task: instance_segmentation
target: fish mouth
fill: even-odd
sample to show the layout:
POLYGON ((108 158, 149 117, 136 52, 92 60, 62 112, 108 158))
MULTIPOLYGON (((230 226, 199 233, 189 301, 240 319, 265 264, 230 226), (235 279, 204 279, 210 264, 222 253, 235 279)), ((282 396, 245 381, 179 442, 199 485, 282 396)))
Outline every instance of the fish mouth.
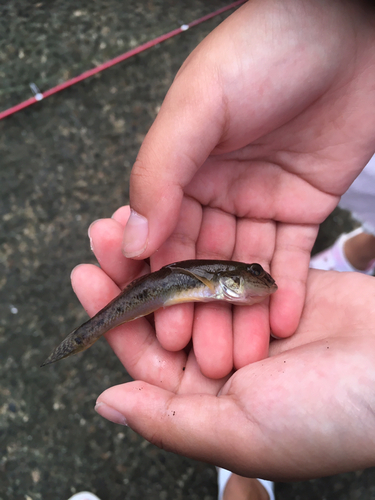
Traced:
POLYGON ((275 281, 270 274, 266 278, 264 285, 272 292, 269 293, 271 293, 275 292, 278 288, 278 287, 275 281))
POLYGON ((267 294, 274 293, 278 288, 278 287, 274 279, 270 276, 269 275, 268 279, 261 282, 256 286, 260 291, 262 293, 267 294))
POLYGON ((263 284, 263 285, 258 291, 257 289, 256 295, 258 295, 262 297, 265 297, 274 293, 278 290, 278 287, 276 283, 274 282, 272 283, 263 284))

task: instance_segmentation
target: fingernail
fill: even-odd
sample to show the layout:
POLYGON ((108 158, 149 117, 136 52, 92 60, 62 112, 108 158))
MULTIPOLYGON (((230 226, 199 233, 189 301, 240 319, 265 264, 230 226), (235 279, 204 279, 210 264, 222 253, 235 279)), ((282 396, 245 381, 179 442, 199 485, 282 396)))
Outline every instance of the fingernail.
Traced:
POLYGON ((281 340, 284 338, 282 337, 277 336, 272 332, 270 332, 270 336, 274 339, 277 340, 281 340))
POLYGON ((96 219, 98 220, 93 221, 90 225, 88 229, 88 235, 90 243, 90 248, 94 253, 93 242, 92 244, 91 230, 94 225, 101 219, 96 219))
POLYGON ((124 231, 123 246, 123 252, 126 257, 129 258, 135 257, 143 253, 147 246, 148 234, 148 223, 147 219, 131 209, 130 217, 129 218, 124 231))
POLYGON ((100 403, 97 403, 94 409, 99 414, 103 417, 112 422, 118 424, 126 426, 128 426, 128 424, 126 418, 119 412, 113 408, 107 405, 103 402, 98 402, 100 403))

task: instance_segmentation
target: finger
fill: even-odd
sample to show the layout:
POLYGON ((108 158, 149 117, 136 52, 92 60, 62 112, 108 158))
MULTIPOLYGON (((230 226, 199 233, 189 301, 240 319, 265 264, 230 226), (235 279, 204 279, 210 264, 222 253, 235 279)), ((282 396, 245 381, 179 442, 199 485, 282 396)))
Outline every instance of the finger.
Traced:
MULTIPOLYGON (((182 202, 179 220, 176 227, 173 232, 156 253, 151 256, 150 260, 152 270, 156 270, 169 263, 184 260, 195 258, 196 250, 196 242, 201 224, 202 212, 201 206, 197 202, 190 198, 184 198, 182 202)), ((169 308, 161 309, 155 312, 155 327, 158 338, 161 344, 165 349, 173 351, 182 349, 188 344, 191 339, 194 308, 194 304, 189 303, 174 306, 169 308)))
MULTIPOLYGON (((209 304, 196 304, 193 331, 193 338, 194 350, 201 370, 208 377, 215 378, 222 378, 232 371, 233 363, 232 353, 233 347, 232 324, 232 308, 226 304, 211 303, 209 304)), ((203 213, 201 229, 197 243, 197 258, 227 260, 231 258, 234 246, 236 226, 235 217, 220 210, 206 208, 203 213)))
POLYGON ((184 371, 184 376, 178 389, 178 394, 190 394, 198 392, 201 394, 217 394, 228 380, 229 375, 226 376, 220 379, 214 379, 206 377, 202 372, 198 363, 193 349, 191 349, 188 356, 186 364, 186 368, 184 371))
POLYGON ((225 112, 220 81, 216 77, 217 73, 215 63, 205 56, 205 51, 198 47, 185 63, 168 92, 157 118, 146 136, 141 147, 130 177, 130 204, 133 211, 125 229, 123 249, 126 256, 141 258, 150 256, 157 250, 173 231, 178 221, 184 188, 189 182, 219 141, 225 125, 225 112), (206 75, 202 79, 202 68, 206 75))
POLYGON ((372 410, 368 407, 373 398, 373 359, 368 354, 368 339, 331 339, 331 349, 327 350, 326 341, 314 342, 306 348, 299 348, 248 366, 236 372, 223 387, 222 395, 197 393, 180 395, 139 381, 110 388, 98 397, 97 411, 106 418, 118 423, 125 423, 148 440, 160 447, 196 459, 214 463, 244 476, 286 480, 307 479, 370 466, 374 461, 373 442, 368 436, 373 424, 372 410), (358 425, 352 426, 353 413, 361 416, 358 425))
MULTIPOLYGON (((169 352, 163 349, 155 336, 154 330, 146 319, 143 318, 124 324, 108 332, 105 336, 115 353, 130 375, 134 378, 141 379, 169 390, 177 390, 181 382, 186 364, 186 355, 183 351, 176 353, 169 352)), ((71 279, 74 291, 89 315, 93 316, 118 294, 120 290, 112 280, 100 269, 92 265, 80 265, 73 270, 71 279)))
MULTIPOLYGON (((100 395, 95 409, 104 417, 116 423, 127 424, 135 431, 157 446, 182 455, 204 461, 224 465, 223 460, 224 449, 227 445, 225 465, 233 467, 233 457, 235 450, 243 448, 244 430, 250 426, 230 397, 218 397, 214 394, 196 394, 176 395, 170 392, 139 381, 112 387, 100 395), (233 431, 234 426, 238 431, 237 436, 233 431)), ((247 444, 251 449, 255 440, 253 436, 252 442, 246 439, 247 444)))
MULTIPOLYGON (((231 396, 222 396, 218 397, 214 394, 196 394, 177 395, 171 392, 139 381, 113 387, 100 394, 95 408, 98 413, 112 422, 130 426, 133 430, 158 447, 198 460, 215 464, 243 475, 261 477, 277 473, 281 475, 279 460, 284 460, 280 456, 287 446, 281 445, 275 456, 274 443, 261 436, 272 424, 247 418, 236 398, 231 396)), ((253 413, 257 416, 266 413, 266 402, 254 392, 255 403, 260 405, 253 413)))
POLYGON ((201 226, 197 243, 197 259, 207 259, 230 260, 232 256, 235 243, 236 231, 236 218, 232 215, 222 210, 206 207, 203 212, 201 226))
POLYGON ((130 207, 129 205, 125 205, 116 210, 112 215, 111 218, 115 220, 123 226, 123 228, 125 227, 128 220, 130 216, 130 207))
POLYGON ((123 227, 120 223, 113 219, 100 219, 91 224, 89 231, 89 235, 91 247, 101 267, 112 280, 121 288, 134 279, 142 274, 149 272, 147 264, 143 261, 136 261, 125 258, 121 250, 121 245, 123 234, 123 227))
POLYGON ((305 301, 306 287, 311 251, 317 235, 318 229, 318 225, 296 225, 279 223, 277 227, 275 253, 272 262, 272 274, 278 286, 278 291, 271 297, 270 310, 270 322, 272 333, 278 337, 283 338, 293 334, 296 330, 300 319, 305 301))
MULTIPOLYGON (((233 319, 234 343, 233 357, 235 369, 238 369, 248 364, 265 358, 268 354, 268 350, 270 334, 269 317, 269 300, 264 300, 263 302, 249 306, 234 306, 233 319)), ((267 271, 273 255, 275 240, 275 223, 268 221, 258 221, 250 219, 238 219, 237 226, 236 244, 233 259, 249 263, 260 263, 267 271)))
MULTIPOLYGON (((276 36, 281 33, 295 31, 295 18, 282 10, 275 16, 264 16, 263 2, 248 2, 231 15, 199 45, 184 64, 167 95, 159 114, 143 143, 131 175, 130 184, 130 204, 134 211, 126 227, 124 238, 124 251, 126 256, 141 258, 151 255, 172 232, 177 222, 184 188, 217 145, 215 153, 229 152, 242 148, 287 123, 320 98, 331 85, 342 61, 339 57, 334 65, 328 57, 322 57, 327 47, 320 44, 297 44, 295 37, 276 36), (292 72, 295 77, 291 80, 284 77, 292 72), (299 59, 310 64, 294 64, 299 59), (274 19, 279 21, 275 31, 274 19), (290 59, 291 47, 294 55, 290 59)), ((289 206, 294 204, 300 211, 300 204, 292 199, 288 204, 283 197, 273 201, 271 211, 290 216, 289 206)), ((317 40, 316 24, 307 23, 302 26, 309 37, 317 40)), ((211 180, 200 189, 211 191, 216 182, 211 180)), ((265 191, 253 189, 258 200, 268 188, 266 184, 265 191)), ((316 216, 320 208, 326 217, 327 211, 317 203, 314 211, 316 216)), ((337 53, 336 42, 329 46, 337 53)), ((275 185, 275 179, 268 177, 271 185, 275 185)), ((223 199, 225 191, 221 191, 219 198, 223 199)), ((294 191, 296 199, 301 191, 294 191)), ((267 211, 265 217, 269 218, 271 212, 267 211)), ((302 17, 294 13, 298 21, 302 17)))

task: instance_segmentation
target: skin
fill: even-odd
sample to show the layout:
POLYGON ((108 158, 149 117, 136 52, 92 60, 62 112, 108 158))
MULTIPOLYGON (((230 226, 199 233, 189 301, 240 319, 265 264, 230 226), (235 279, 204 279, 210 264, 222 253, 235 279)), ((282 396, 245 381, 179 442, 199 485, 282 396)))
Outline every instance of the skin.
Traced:
POLYGON ((232 474, 227 483, 223 496, 223 500, 269 500, 269 495, 257 479, 247 478, 232 474))
MULTIPOLYGON (((375 424, 375 370, 373 359, 375 344, 375 283, 373 278, 355 273, 324 272, 311 270, 308 278, 306 301, 298 329, 292 337, 271 342, 269 359, 250 364, 236 371, 232 376, 220 380, 205 377, 200 370, 193 350, 167 351, 160 344, 150 323, 143 318, 119 327, 105 335, 126 369, 136 381, 109 388, 98 398, 97 411, 106 418, 121 424, 126 424, 153 443, 166 449, 201 460, 212 462, 246 476, 282 480, 304 479, 375 466, 375 439, 372 431, 375 424), (345 311, 335 315, 331 311, 345 311)), ((90 230, 93 249, 103 269, 90 265, 80 265, 72 274, 73 287, 86 310, 92 315, 117 294, 122 283, 128 281, 137 264, 121 256, 122 225, 114 219, 98 221, 90 230)))
POLYGON ((349 262, 355 269, 362 270, 366 270, 375 258, 375 237, 371 234, 365 233, 361 233, 347 240, 344 246, 344 252, 346 257, 349 262))
POLYGON ((185 61, 169 91, 158 115, 143 143, 131 175, 130 200, 133 213, 125 230, 123 248, 127 256, 142 259, 150 256, 152 270, 172 261, 193 258, 216 258, 258 262, 272 274, 279 286, 279 292, 265 305, 242 313, 211 308, 197 309, 194 317, 192 307, 177 308, 157 317, 157 335, 164 349, 177 350, 192 337, 199 366, 207 377, 218 378, 267 356, 270 330, 278 337, 286 338, 296 330, 304 304, 310 254, 318 228, 374 152, 375 106, 375 49, 374 8, 356 1, 290 0, 254 0, 241 7, 208 36, 185 61))
POLYGON ((140 274, 145 265, 142 259, 150 256, 152 269, 173 261, 191 258, 235 259, 269 264, 280 289, 270 306, 239 313, 216 307, 182 308, 155 317, 156 333, 147 321, 140 319, 106 335, 116 354, 137 381, 108 389, 98 399, 97 411, 114 422, 126 424, 159 446, 202 460, 212 461, 243 475, 280 479, 306 479, 375 465, 373 429, 374 423, 374 285, 372 277, 341 273, 308 271, 308 260, 318 226, 374 152, 375 100, 373 7, 362 10, 359 2, 288 0, 284 2, 255 0, 245 5, 202 42, 182 67, 141 149, 132 174, 130 190, 133 213, 125 232, 123 245, 126 255, 139 258, 137 262, 122 257, 120 246, 129 212, 121 208, 111 221, 100 221, 90 228, 91 243, 102 268, 79 266, 72 275, 73 288, 91 315, 117 294, 120 286, 140 274), (279 337, 294 336, 273 342, 268 353, 269 325, 279 337), (181 350, 192 335, 194 350, 181 350))

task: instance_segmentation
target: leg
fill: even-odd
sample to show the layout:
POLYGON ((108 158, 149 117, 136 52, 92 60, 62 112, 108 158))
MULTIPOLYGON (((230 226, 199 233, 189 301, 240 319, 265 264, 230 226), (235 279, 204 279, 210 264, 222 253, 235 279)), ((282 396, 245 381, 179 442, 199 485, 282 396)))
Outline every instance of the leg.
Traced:
POLYGON ((265 489, 262 485, 257 479, 249 478, 242 477, 235 474, 232 474, 229 479, 223 495, 223 500, 269 500, 269 495, 265 489))
POLYGON ((243 477, 233 473, 228 470, 217 467, 219 492, 218 500, 275 500, 274 489, 274 484, 270 481, 243 477))
POLYGON ((369 233, 364 232, 362 228, 358 228, 350 233, 341 235, 337 241, 332 246, 312 257, 310 263, 310 267, 316 269, 341 271, 342 272, 355 271, 370 275, 373 275, 375 270, 375 236, 369 233))
POLYGON ((375 258, 375 236, 368 233, 362 232, 348 239, 345 243, 343 248, 345 256, 351 265, 355 268, 363 271, 367 269, 375 258))

